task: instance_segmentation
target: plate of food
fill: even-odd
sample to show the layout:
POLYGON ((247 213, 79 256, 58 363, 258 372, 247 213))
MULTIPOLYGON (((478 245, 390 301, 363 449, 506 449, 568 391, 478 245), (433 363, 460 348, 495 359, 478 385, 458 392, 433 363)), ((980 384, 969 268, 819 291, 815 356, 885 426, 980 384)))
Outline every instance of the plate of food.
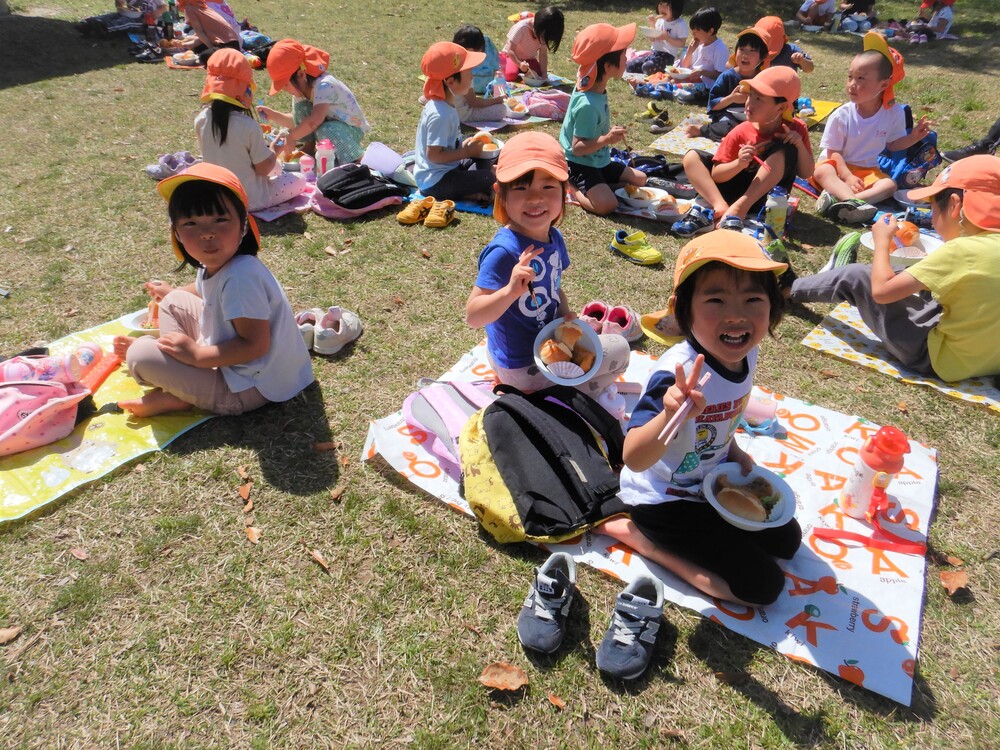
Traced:
POLYGON ((481 154, 476 158, 487 159, 496 159, 503 144, 490 133, 485 131, 479 131, 473 136, 471 140, 483 143, 483 148, 481 154))
MULTIPOLYGON (((904 190, 900 190, 893 194, 893 198, 902 205, 912 207, 916 207, 921 205, 921 203, 913 200, 909 196, 911 189, 904 190)), ((925 207, 928 205, 924 202, 922 205, 925 207)))
POLYGON ((642 187, 627 185, 615 191, 616 196, 628 207, 640 209, 648 209, 657 213, 675 213, 679 212, 677 199, 664 190, 653 187, 642 187))
POLYGON ((591 379, 597 372, 603 360, 603 353, 599 337, 590 326, 577 320, 567 321, 563 318, 557 318, 541 329, 536 337, 533 348, 535 362, 542 374, 553 383, 571 386, 579 385, 591 379))
POLYGON ((155 302, 151 302, 149 307, 137 311, 123 316, 119 319, 122 324, 131 331, 139 332, 144 334, 159 335, 158 307, 155 302))
POLYGON ((529 87, 538 87, 546 85, 548 82, 548 76, 542 77, 533 72, 522 74, 522 82, 529 87))
POLYGON ((506 116, 513 119, 525 119, 529 114, 527 109, 523 103, 514 97, 511 97, 503 101, 506 109, 506 116))
MULTIPOLYGON (((941 239, 915 230, 915 225, 905 226, 909 222, 901 222, 896 236, 897 244, 890 252, 890 261, 892 266, 905 268, 911 266, 939 248, 944 243, 941 239)), ((863 234, 860 241, 868 249, 874 249, 873 233, 869 231, 863 234)))
POLYGON ((779 527, 791 520, 795 516, 796 502, 794 492, 780 476, 760 466, 755 466, 749 474, 744 476, 739 464, 731 461, 717 465, 705 478, 702 487, 703 495, 724 520, 741 529, 755 531, 779 527))
POLYGON ((693 70, 685 67, 673 66, 669 66, 665 69, 665 73, 671 76, 675 76, 686 77, 692 74, 693 70))
POLYGON ((660 30, 654 27, 646 26, 639 26, 639 28, 643 34, 647 37, 651 38, 655 38, 662 34, 660 30))

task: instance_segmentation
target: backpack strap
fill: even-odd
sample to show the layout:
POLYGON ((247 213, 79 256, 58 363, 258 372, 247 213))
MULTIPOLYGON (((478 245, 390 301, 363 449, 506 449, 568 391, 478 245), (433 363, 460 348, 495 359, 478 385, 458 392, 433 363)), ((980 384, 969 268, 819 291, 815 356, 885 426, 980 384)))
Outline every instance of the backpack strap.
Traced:
POLYGON ((606 443, 609 463, 614 471, 618 473, 624 464, 623 457, 624 436, 620 423, 608 411, 592 398, 575 388, 562 385, 555 385, 532 394, 532 399, 553 397, 560 401, 583 418, 600 436, 606 443))

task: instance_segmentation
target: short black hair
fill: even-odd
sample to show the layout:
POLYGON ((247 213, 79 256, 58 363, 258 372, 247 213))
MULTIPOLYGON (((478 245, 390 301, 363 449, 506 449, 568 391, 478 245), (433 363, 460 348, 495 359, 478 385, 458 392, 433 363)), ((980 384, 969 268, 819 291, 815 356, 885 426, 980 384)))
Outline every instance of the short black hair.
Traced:
POLYGON ((453 37, 453 43, 457 44, 468 50, 477 51, 484 51, 486 45, 484 36, 481 30, 477 26, 469 24, 463 24, 455 33, 453 37))
POLYGON ((711 261, 697 269, 675 289, 674 314, 679 327, 687 339, 694 340, 692 329, 692 304, 697 278, 717 269, 724 269, 729 273, 734 284, 740 284, 744 278, 751 279, 768 297, 770 305, 768 333, 772 335, 784 315, 785 301, 779 286, 776 274, 770 271, 747 271, 719 261, 711 261))
POLYGON ((710 31, 716 34, 722 25, 722 17, 720 12, 714 7, 705 7, 697 10, 691 16, 688 23, 690 29, 702 31, 710 31))
POLYGON ((877 72, 880 80, 889 80, 892 76, 893 70, 893 66, 890 60, 883 54, 876 50, 867 50, 859 53, 858 57, 866 64, 874 61, 878 62, 877 72))
MULTIPOLYGON (((247 209, 239 198, 229 189, 217 183, 202 179, 183 182, 173 192, 168 203, 168 215, 172 225, 183 219, 191 217, 225 213, 229 209, 234 210, 243 226, 247 226, 248 220, 247 209)), ((257 255, 258 251, 257 240, 252 231, 247 231, 242 239, 236 255, 257 255)), ((184 258, 185 263, 195 268, 202 267, 186 250, 178 239, 177 243, 184 258)))
MULTIPOLYGON (((531 170, 515 179, 510 182, 503 182, 497 181, 497 191, 496 198, 500 203, 500 205, 505 207, 507 199, 511 190, 518 187, 526 187, 530 186, 534 178, 535 170, 531 170)), ((565 214, 565 202, 568 190, 566 181, 562 181, 562 204, 563 208, 558 219, 552 222, 552 226, 557 226, 565 214)))
POLYGON ((564 31, 564 16, 561 10, 554 6, 549 6, 539 11, 534 15, 532 28, 536 36, 543 40, 550 51, 554 52, 558 50, 564 31))
POLYGON ((944 210, 949 202, 951 196, 956 195, 961 199, 964 200, 964 189, 960 188, 947 188, 931 196, 930 200, 937 206, 939 210, 944 210))
POLYGON ((759 65, 765 61, 768 55, 768 50, 767 46, 763 40, 758 34, 748 32, 739 36, 734 47, 734 51, 744 47, 749 47, 758 52, 760 59, 759 65))
POLYGON ((607 66, 612 64, 619 63, 625 54, 625 49, 610 52, 603 55, 596 61, 595 66, 594 80, 603 80, 607 66))
POLYGON ((671 9, 671 15, 673 19, 678 19, 684 11, 684 0, 657 0, 656 5, 667 3, 671 9))

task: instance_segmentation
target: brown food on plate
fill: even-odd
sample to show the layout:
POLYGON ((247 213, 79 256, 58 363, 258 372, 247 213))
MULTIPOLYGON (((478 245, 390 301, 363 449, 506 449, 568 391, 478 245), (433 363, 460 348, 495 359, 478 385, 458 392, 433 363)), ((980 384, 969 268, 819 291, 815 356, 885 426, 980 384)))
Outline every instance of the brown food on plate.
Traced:
POLYGON ((577 346, 573 351, 572 357, 571 361, 579 366, 585 373, 590 371, 594 364, 596 357, 593 352, 581 346, 577 346))
POLYGON ((571 351, 583 335, 582 329, 576 324, 567 322, 557 326, 554 332, 554 337, 556 341, 566 345, 571 351))
POLYGON ((539 352, 539 356, 546 365, 556 362, 561 362, 570 361, 572 357, 572 352, 567 346, 552 339, 547 339, 541 346, 539 352))
POLYGON ((743 488, 729 486, 716 493, 716 499, 723 508, 740 517, 753 521, 762 522, 767 520, 768 514, 763 505, 756 495, 743 488))
POLYGON ((142 323, 142 327, 146 329, 159 329, 158 313, 159 307, 157 300, 152 300, 148 303, 146 320, 142 323))

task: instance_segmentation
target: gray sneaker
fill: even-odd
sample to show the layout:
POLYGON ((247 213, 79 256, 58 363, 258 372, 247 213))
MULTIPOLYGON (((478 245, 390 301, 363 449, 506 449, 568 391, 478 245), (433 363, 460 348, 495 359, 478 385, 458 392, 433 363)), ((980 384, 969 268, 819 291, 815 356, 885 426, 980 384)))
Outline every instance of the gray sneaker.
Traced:
POLYGON ((598 669, 612 677, 625 680, 635 679, 643 673, 650 663, 660 623, 664 601, 664 590, 662 582, 657 578, 650 576, 640 576, 620 593, 607 631, 596 653, 596 662, 598 669))
POLYGON ((518 616, 517 629, 519 640, 524 648, 547 654, 554 652, 561 644, 565 634, 565 621, 571 607, 576 588, 575 562, 571 556, 565 553, 553 553, 540 568, 536 569, 535 579, 518 616))
POLYGON ((823 190, 818 197, 815 204, 815 211, 822 216, 827 216, 830 209, 836 201, 828 191, 823 190))
POLYGON ((835 220, 847 224, 869 224, 875 216, 878 210, 875 206, 860 199, 850 199, 834 203, 829 210, 829 216, 835 220))

